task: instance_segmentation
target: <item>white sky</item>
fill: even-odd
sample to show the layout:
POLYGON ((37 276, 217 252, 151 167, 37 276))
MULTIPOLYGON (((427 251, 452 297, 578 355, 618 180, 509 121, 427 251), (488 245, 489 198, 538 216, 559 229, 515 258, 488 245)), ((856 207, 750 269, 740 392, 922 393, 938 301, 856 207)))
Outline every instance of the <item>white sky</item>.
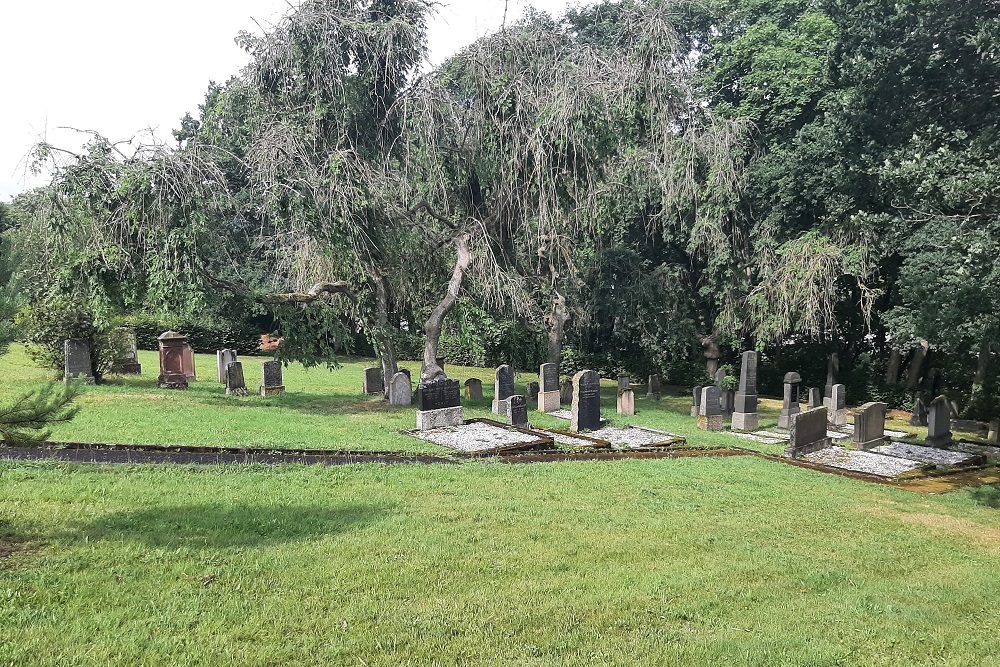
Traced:
MULTIPOLYGON (((58 146, 78 147, 78 135, 57 128, 67 126, 98 131, 114 140, 125 139, 150 126, 166 141, 186 110, 195 113, 210 80, 224 81, 248 61, 233 39, 240 30, 257 31, 254 19, 267 26, 289 8, 284 0, 0 0, 0 191, 0 202, 42 181, 25 174, 24 155, 43 135, 58 146)), ((445 0, 429 31, 432 62, 439 62, 469 43, 501 26, 505 0, 445 0)), ((579 0, 509 0, 507 21, 515 20, 529 4, 552 13, 569 5, 588 4, 579 0)))

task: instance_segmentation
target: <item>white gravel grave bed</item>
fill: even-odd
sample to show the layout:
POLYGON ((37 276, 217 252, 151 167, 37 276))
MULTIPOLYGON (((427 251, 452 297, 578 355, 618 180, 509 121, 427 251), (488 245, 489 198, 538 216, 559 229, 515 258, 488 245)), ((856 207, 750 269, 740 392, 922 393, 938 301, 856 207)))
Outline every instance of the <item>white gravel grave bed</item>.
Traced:
POLYGON ((967 442, 956 442, 951 445, 952 450, 971 454, 984 455, 989 459, 1000 459, 1000 447, 967 442))
POLYGON ((846 470, 889 478, 918 469, 922 464, 918 462, 866 451, 854 450, 848 450, 838 446, 833 446, 802 456, 803 460, 846 470))
POLYGON ((736 437, 753 441, 765 444, 781 444, 788 441, 788 437, 777 438, 779 437, 770 437, 769 435, 761 433, 749 433, 733 431, 729 434, 736 437))
MULTIPOLYGON (((884 435, 891 438, 902 438, 910 436, 910 433, 885 429, 884 431, 884 435)), ((847 424, 839 428, 850 434, 853 434, 855 429, 854 424, 847 424)))
POLYGON ((611 442, 613 447, 633 449, 654 445, 680 436, 663 431, 634 426, 624 427, 606 427, 588 432, 587 435, 611 442))
POLYGON ((951 465, 958 465, 969 462, 975 459, 976 455, 968 453, 952 451, 904 443, 895 442, 873 448, 868 451, 918 462, 951 465))
POLYGON ((539 441, 539 435, 519 431, 481 422, 474 422, 457 426, 413 432, 414 437, 451 449, 467 453, 480 453, 506 450, 528 445, 539 441))

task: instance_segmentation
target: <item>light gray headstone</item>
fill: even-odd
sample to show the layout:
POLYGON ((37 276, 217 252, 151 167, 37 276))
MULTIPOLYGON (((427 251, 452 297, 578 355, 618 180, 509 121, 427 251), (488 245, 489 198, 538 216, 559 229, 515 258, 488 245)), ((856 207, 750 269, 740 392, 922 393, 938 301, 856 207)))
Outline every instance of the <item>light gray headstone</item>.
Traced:
POLYGON ((942 395, 934 399, 929 406, 928 419, 928 436, 926 442, 927 446, 942 446, 952 442, 951 421, 951 412, 950 405, 946 396, 942 395))
POLYGON ((397 372, 391 379, 389 391, 389 401, 391 405, 398 406, 411 406, 413 398, 413 392, 410 376, 402 372, 397 372))
POLYGON ((831 441, 827 434, 827 410, 824 406, 792 415, 790 419, 790 438, 789 445, 786 451, 786 456, 795 457, 827 448, 831 445, 831 441))
POLYGON ((812 387, 808 389, 808 396, 807 409, 814 409, 818 407, 824 407, 824 398, 822 390, 817 387, 812 387))
POLYGON ((854 417, 854 431, 852 437, 856 447, 865 450, 881 445, 885 442, 885 423, 888 404, 880 402, 870 402, 862 405, 859 412, 854 417))

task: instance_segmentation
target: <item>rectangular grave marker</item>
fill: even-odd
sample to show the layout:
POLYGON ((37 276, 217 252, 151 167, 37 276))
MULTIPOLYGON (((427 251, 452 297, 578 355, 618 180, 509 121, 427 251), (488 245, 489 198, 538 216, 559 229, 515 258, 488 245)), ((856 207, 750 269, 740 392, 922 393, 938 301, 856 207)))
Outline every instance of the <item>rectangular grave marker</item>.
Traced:
POLYGON ((269 360, 262 363, 262 382, 260 388, 260 396, 265 397, 283 395, 285 392, 285 387, 283 383, 283 368, 281 362, 274 360, 269 360))
POLYGON ((601 422, 600 411, 600 379, 596 372, 588 369, 577 373, 573 379, 573 393, 571 413, 571 430, 578 432, 584 430, 594 430, 599 428, 601 422))
POLYGON ((859 414, 855 414, 853 439, 855 448, 863 450, 869 450, 884 444, 887 440, 885 433, 886 412, 888 407, 886 403, 876 402, 869 402, 861 406, 859 414))
POLYGON ((364 369, 363 393, 367 395, 385 395, 385 390, 383 370, 381 367, 368 367, 364 369))
POLYGON ((832 443, 831 438, 827 436, 827 410, 824 406, 815 409, 797 413, 791 416, 789 445, 784 455, 794 458, 830 447, 832 443))
POLYGON ((67 383, 77 379, 81 379, 88 384, 94 383, 94 377, 92 367, 90 344, 86 339, 66 339, 64 343, 64 378, 67 383))

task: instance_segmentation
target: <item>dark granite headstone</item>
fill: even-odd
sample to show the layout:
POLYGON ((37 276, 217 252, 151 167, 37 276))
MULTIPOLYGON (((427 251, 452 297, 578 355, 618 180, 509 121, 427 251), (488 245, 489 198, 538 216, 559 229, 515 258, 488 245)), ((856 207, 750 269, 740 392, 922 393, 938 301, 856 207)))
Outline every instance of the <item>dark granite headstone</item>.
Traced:
POLYGON ((887 404, 879 402, 870 402, 861 406, 860 411, 855 415, 854 424, 853 441, 857 449, 868 450, 885 443, 885 427, 887 404))
POLYGON ((525 397, 520 395, 513 395, 508 398, 507 407, 507 411, 508 423, 514 426, 525 427, 528 425, 528 420, 527 405, 525 397))
POLYGON ((600 379, 596 372, 588 369, 577 373, 573 379, 573 390, 571 426, 573 431, 592 430, 599 428, 601 420, 600 413, 600 379))
POLYGON ((89 342, 83 339, 66 339, 64 343, 64 377, 67 382, 77 379, 82 379, 88 383, 92 383, 94 379, 91 360, 91 352, 89 342))
POLYGON ((691 411, 691 416, 695 417, 699 416, 702 397, 703 386, 697 386, 693 388, 693 397, 691 411))
POLYGON ((746 413, 753 413, 757 412, 758 397, 757 392, 757 375, 758 353, 754 351, 745 351, 741 356, 741 371, 738 390, 736 394, 734 408, 735 412, 746 413))
POLYGON ((514 394, 514 371, 512 367, 505 364, 496 368, 495 376, 494 401, 504 401, 514 394))
POLYGON ((541 392, 559 391, 559 369, 558 364, 552 363, 545 363, 540 366, 539 374, 540 388, 541 392))
POLYGON ((418 410, 426 411, 452 407, 457 407, 461 405, 460 384, 458 380, 443 378, 427 383, 419 383, 417 393, 418 410))
POLYGON ((647 398, 651 398, 655 400, 660 400, 661 396, 661 380, 659 374, 653 374, 648 376, 647 389, 647 398))
POLYGON ((926 406, 921 397, 917 397, 914 402, 911 412, 911 416, 908 423, 913 426, 928 426, 928 411, 926 406))
POLYGON ((242 363, 237 361, 228 364, 226 368, 226 395, 234 395, 245 396, 249 393, 246 386, 242 363))
MULTIPOLYGON (((833 388, 837 381, 837 377, 839 373, 839 355, 835 352, 829 355, 828 360, 828 370, 824 394, 824 398, 831 398, 833 395, 833 388)), ((828 408, 833 409, 836 407, 832 405, 827 405, 828 408)))
POLYGON ((260 389, 261 396, 270 396, 285 394, 285 388, 283 384, 283 370, 281 362, 274 360, 269 360, 262 363, 262 383, 260 389))
POLYGON ((380 367, 366 367, 364 371, 363 393, 367 395, 384 395, 385 391, 383 369, 380 367))
POLYGON ((465 397, 469 400, 482 400, 484 395, 483 394, 482 381, 477 378, 471 378, 465 381, 465 397))
POLYGON ((925 442, 928 446, 937 447, 943 446, 952 442, 951 421, 950 406, 946 396, 942 395, 934 399, 929 406, 928 419, 928 436, 925 442))
POLYGON ((622 391, 630 387, 630 376, 622 374, 618 376, 618 392, 622 391))
POLYGON ((535 381, 530 381, 527 385, 527 401, 536 401, 540 390, 539 382, 535 381))
POLYGON ((790 423, 790 438, 789 445, 786 451, 786 456, 795 457, 827 448, 831 445, 831 440, 827 435, 827 411, 825 407, 815 409, 793 414, 790 423))

